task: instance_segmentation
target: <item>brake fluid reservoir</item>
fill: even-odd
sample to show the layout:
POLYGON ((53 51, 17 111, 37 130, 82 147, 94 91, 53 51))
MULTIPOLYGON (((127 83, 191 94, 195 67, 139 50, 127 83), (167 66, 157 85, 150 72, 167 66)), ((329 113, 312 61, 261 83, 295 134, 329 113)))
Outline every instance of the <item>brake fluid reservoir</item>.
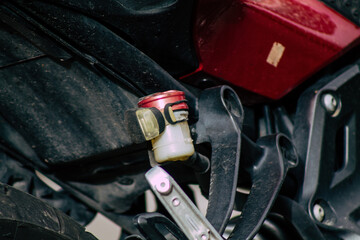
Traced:
POLYGON ((140 99, 138 106, 141 108, 147 108, 154 107, 160 110, 163 114, 166 120, 166 126, 164 131, 157 137, 151 140, 155 159, 159 164, 168 161, 184 161, 194 154, 194 147, 187 121, 188 117, 188 107, 186 103, 184 91, 171 90, 169 91, 156 93, 140 99))

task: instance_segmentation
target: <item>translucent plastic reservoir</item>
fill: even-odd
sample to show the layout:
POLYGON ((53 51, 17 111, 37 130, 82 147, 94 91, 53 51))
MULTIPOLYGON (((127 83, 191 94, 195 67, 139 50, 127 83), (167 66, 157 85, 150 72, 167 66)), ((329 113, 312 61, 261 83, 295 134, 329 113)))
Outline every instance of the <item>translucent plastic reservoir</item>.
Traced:
POLYGON ((187 159, 194 154, 194 150, 193 141, 191 137, 189 127, 187 122, 188 112, 189 111, 183 110, 174 112, 176 120, 181 122, 177 123, 174 125, 167 125, 163 133, 156 138, 152 140, 152 143, 155 160, 159 163, 170 161, 183 161, 187 159))

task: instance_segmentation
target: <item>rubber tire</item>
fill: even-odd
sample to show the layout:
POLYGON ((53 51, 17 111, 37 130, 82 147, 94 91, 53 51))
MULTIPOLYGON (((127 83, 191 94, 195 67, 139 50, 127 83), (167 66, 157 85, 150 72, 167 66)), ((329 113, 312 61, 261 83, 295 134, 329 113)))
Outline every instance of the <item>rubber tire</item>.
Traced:
POLYGON ((40 240, 96 240, 96 238, 91 234, 85 231, 85 228, 80 225, 75 221, 63 213, 29 194, 20 191, 7 185, 0 183, 0 239, 13 240, 29 240, 33 239, 40 240))

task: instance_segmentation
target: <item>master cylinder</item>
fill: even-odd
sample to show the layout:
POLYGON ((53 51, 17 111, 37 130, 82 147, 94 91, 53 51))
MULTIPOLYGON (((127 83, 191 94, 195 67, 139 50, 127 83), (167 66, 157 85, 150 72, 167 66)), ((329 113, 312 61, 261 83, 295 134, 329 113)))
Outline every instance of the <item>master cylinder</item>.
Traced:
MULTIPOLYGON (((155 159, 159 164, 167 161, 178 161, 176 160, 184 161, 194 154, 194 150, 193 141, 191 137, 187 120, 188 120, 188 105, 187 105, 184 92, 175 90, 170 90, 170 91, 155 93, 151 95, 141 98, 138 104, 140 110, 145 108, 156 109, 160 111, 165 120, 165 129, 156 137, 151 140, 155 159)), ((137 120, 144 122, 149 122, 143 115, 143 120, 137 120)), ((152 132, 149 128, 148 131, 152 132)), ((152 123, 147 125, 153 125, 152 123)))

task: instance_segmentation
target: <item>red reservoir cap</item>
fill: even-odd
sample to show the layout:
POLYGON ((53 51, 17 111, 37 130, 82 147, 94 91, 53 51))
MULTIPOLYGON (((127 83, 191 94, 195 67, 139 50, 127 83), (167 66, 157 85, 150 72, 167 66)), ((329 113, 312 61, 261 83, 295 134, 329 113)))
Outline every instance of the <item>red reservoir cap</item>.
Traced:
MULTIPOLYGON (((168 91, 155 93, 144 97, 140 99, 138 103, 138 107, 143 108, 147 108, 154 107, 160 110, 164 109, 165 105, 167 104, 185 100, 185 96, 184 92, 175 90, 170 90, 168 91)), ((188 109, 188 106, 185 101, 180 103, 172 106, 173 111, 174 110, 179 110, 188 109)))

